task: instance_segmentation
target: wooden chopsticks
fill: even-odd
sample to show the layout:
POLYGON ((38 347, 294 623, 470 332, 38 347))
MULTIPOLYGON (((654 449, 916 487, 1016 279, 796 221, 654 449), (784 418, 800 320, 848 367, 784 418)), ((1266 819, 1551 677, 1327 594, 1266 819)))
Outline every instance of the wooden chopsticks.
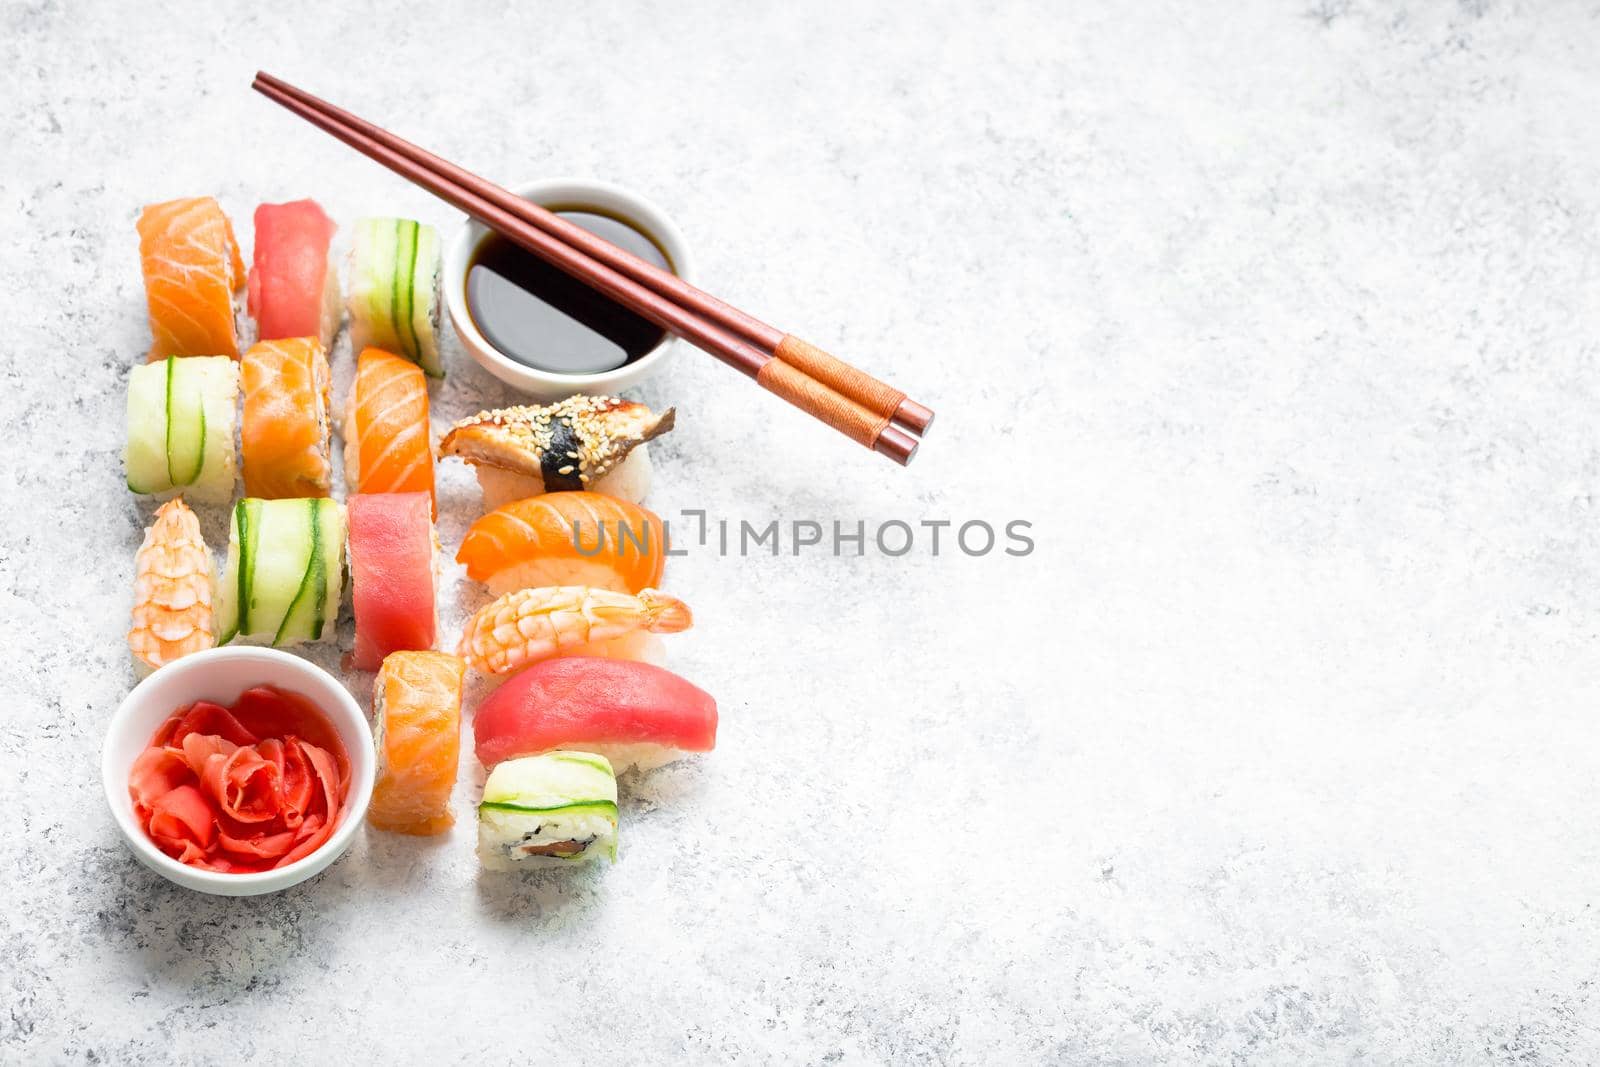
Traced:
POLYGON ((933 419, 933 412, 892 387, 804 341, 768 325, 511 192, 273 76, 259 71, 251 87, 357 150, 431 192, 555 266, 750 377, 765 388, 869 448, 904 465, 909 462, 933 419))

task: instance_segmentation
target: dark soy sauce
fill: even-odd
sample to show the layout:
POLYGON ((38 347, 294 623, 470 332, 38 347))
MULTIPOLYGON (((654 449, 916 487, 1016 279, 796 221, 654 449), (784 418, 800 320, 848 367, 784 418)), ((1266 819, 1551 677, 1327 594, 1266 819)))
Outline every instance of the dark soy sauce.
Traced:
MULTIPOLYGON (((518 362, 537 369, 558 373, 583 374, 610 371, 642 357, 663 339, 665 331, 492 231, 479 243, 469 260, 465 291, 470 316, 481 333, 497 349, 518 362)), ((673 269, 664 252, 644 233, 624 220, 586 208, 552 208, 557 215, 658 267, 673 269)))

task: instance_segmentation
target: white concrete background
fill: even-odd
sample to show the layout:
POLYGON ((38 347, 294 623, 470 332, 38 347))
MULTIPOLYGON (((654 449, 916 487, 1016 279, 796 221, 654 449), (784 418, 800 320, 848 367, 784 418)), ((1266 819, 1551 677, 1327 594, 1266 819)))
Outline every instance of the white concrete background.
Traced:
MULTIPOLYGON (((0 1058, 10 1062, 364 1059, 561 1062, 1590 1061, 1600 1057, 1596 700, 1600 693, 1600 347, 1599 12, 1591 2, 949 3, 276 4, 239 16, 214 5, 28 4, 0 1, 0 468, 1 672, 0 1058), (254 203, 314 194, 338 217, 405 212, 453 228, 454 213, 247 91, 260 65, 503 180, 588 173, 646 191, 681 221, 711 289, 887 375, 942 412, 922 457, 905 472, 864 454, 694 354, 640 396, 681 413, 659 456, 655 507, 740 518, 1032 520, 1033 556, 722 559, 702 550, 672 564, 666 585, 695 606, 697 629, 672 643, 674 667, 718 695, 724 716, 717 752, 630 784, 619 864, 564 876, 480 878, 471 854, 472 763, 466 762, 454 834, 431 844, 371 833, 320 879, 268 900, 190 896, 134 866, 103 809, 95 763, 105 719, 132 682, 122 642, 133 552, 148 512, 125 492, 118 461, 125 379, 147 344, 133 222, 145 201, 215 193, 246 231, 254 203)), ((510 399, 454 349, 441 418, 510 399)), ((446 466, 443 535, 453 546, 476 504, 469 479, 446 466)))

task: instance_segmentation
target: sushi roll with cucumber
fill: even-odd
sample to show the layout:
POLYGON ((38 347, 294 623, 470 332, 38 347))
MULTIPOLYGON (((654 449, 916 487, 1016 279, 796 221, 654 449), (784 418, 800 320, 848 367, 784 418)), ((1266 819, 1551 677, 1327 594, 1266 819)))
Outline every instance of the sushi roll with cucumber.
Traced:
POLYGON ((436 228, 411 220, 392 218, 368 218, 355 223, 347 300, 353 350, 359 353, 370 346, 407 357, 432 377, 443 377, 437 342, 438 315, 437 298, 440 267, 440 244, 436 228))
POLYGON ((231 499, 236 482, 235 409, 239 388, 239 365, 229 356, 169 358, 133 368, 127 400, 126 484, 132 492, 166 499, 182 491, 192 501, 224 503, 231 499))
POLYGON ((279 646, 332 639, 343 587, 346 522, 344 505, 327 498, 265 500, 247 497, 238 502, 232 513, 226 568, 219 582, 218 641, 279 646))
POLYGON ((602 854, 615 862, 618 818, 616 781, 610 763, 603 756, 577 751, 559 751, 501 762, 488 776, 479 808, 479 857, 485 870, 516 870, 530 867, 577 863, 602 854))

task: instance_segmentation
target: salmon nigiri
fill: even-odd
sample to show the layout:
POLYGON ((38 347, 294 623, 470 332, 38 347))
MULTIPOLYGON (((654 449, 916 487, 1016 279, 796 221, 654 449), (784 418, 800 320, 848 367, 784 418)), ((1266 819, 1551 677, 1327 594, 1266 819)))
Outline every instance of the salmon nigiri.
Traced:
POLYGON ((460 714, 465 663, 454 655, 428 651, 401 651, 384 658, 374 689, 375 742, 379 755, 380 770, 368 811, 368 820, 379 829, 418 835, 440 834, 454 824, 448 801, 457 776, 460 741, 460 714))
POLYGON ((682 632, 693 624, 689 607, 678 599, 647 589, 635 595, 584 587, 552 587, 521 590, 501 597, 478 610, 467 623, 458 650, 472 668, 486 674, 508 675, 534 662, 565 656, 594 656, 625 659, 655 658, 653 643, 645 639, 654 634, 682 632))
POLYGON ((376 348, 367 348, 360 353, 355 380, 349 395, 343 434, 347 484, 350 492, 368 494, 425 491, 433 502, 434 476, 427 387, 423 370, 408 360, 376 348))
POLYGON ((328 406, 331 377, 321 343, 314 337, 258 342, 245 353, 241 368, 244 398, 241 431, 243 472, 247 496, 266 499, 328 497, 331 472, 328 406))
POLYGON ((603 494, 581 491, 545 494, 507 504, 479 518, 467 531, 456 557, 473 580, 483 582, 496 594, 540 586, 579 585, 631 593, 659 585, 665 565, 666 541, 662 521, 647 509, 603 494))
POLYGON ((136 576, 129 645, 140 673, 154 670, 185 655, 214 647, 216 631, 213 603, 214 566, 197 518, 179 497, 160 507, 135 558, 136 576))
POLYGON ((231 224, 214 197, 197 197, 145 206, 137 225, 153 343, 149 353, 150 360, 179 356, 240 355, 235 325, 233 296, 245 283, 244 265, 231 224))

